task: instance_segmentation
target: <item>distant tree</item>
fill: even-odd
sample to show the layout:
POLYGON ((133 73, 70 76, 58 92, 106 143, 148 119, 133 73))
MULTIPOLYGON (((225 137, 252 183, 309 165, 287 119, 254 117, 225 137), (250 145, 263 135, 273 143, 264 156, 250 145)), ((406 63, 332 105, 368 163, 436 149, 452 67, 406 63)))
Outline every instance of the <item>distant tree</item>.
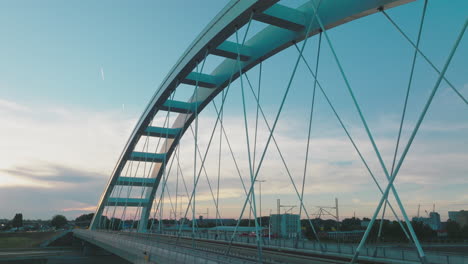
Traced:
POLYGON ((164 225, 171 225, 175 224, 175 221, 172 219, 163 219, 162 222, 164 225))
POLYGON ((347 218, 342 220, 341 225, 341 231, 349 231, 362 229, 361 226, 361 220, 358 218, 354 218, 354 217, 352 218, 347 218))
POLYGON ((12 225, 11 226, 11 221, 8 222, 0 224, 0 230, 3 230, 1 231, 11 229, 12 225))
POLYGON ((458 223, 454 221, 449 220, 446 225, 447 233, 448 237, 451 239, 461 239, 462 237, 462 229, 458 223))
POLYGON ((255 221, 252 219, 241 219, 241 222, 240 220, 239 226, 255 226, 255 221))
POLYGON ((258 221, 260 225, 260 222, 263 227, 268 227, 270 218, 269 216, 261 216, 263 217, 258 217, 257 221, 258 221))
POLYGON ((468 239, 468 225, 464 225, 462 229, 461 228, 461 232, 463 239, 468 239))
MULTIPOLYGON (((308 219, 302 219, 301 222, 301 228, 303 231, 303 235, 307 238, 311 240, 315 240, 316 238, 316 237, 310 225, 310 221, 309 223, 308 219)), ((316 228, 320 225, 317 223, 321 221, 321 219, 317 218, 312 220, 314 227, 316 228)), ((320 232, 320 230, 316 230, 316 232, 320 232)))
MULTIPOLYGON (((157 228, 159 224, 159 220, 154 218, 150 218, 148 221, 147 225, 147 229, 152 230, 158 229, 157 228)), ((183 222, 186 224, 187 224, 187 221, 183 222)), ((180 223, 183 221, 178 222, 180 223)))
POLYGON ((107 216, 101 215, 100 219, 98 219, 98 223, 97 224, 99 229, 108 229, 111 222, 111 221, 107 216))
POLYGON ((118 218, 112 218, 111 217, 110 222, 107 228, 111 230, 121 230, 122 228, 122 220, 118 218))
POLYGON ((75 224, 76 226, 85 227, 89 227, 90 224, 94 216, 94 213, 89 213, 91 214, 83 214, 76 218, 75 220, 75 224))
MULTIPOLYGON (((398 222, 399 221, 394 221, 384 220, 382 228, 382 237, 384 241, 402 242, 407 240, 405 233, 398 222)), ((426 227, 422 229, 428 234, 430 238, 434 238, 436 235, 435 231, 430 230, 426 225, 426 227)), ((404 227, 406 232, 409 233, 409 231, 404 221, 402 224, 404 227)), ((378 223, 380 226, 380 221, 378 223)), ((419 237, 419 234, 417 233, 418 237, 419 237)), ((421 237, 420 237, 421 240, 423 238, 421 237)))
POLYGON ((91 221, 94 216, 94 213, 89 213, 91 214, 83 214, 76 218, 75 221, 76 222, 86 222, 91 221))
POLYGON ((22 213, 16 213, 12 221, 12 226, 18 228, 18 227, 22 227, 23 225, 23 218, 22 213))
POLYGON ((337 224, 335 220, 329 219, 325 219, 327 220, 323 220, 322 225, 324 230, 327 231, 335 231, 337 226, 337 224))
POLYGON ((437 232, 433 230, 427 225, 423 224, 422 222, 416 221, 412 221, 411 223, 415 232, 417 236, 420 240, 425 241, 437 238, 437 232))
POLYGON ((57 228, 60 228, 67 224, 68 222, 65 216, 61 215, 56 215, 52 218, 51 223, 51 225, 57 228))

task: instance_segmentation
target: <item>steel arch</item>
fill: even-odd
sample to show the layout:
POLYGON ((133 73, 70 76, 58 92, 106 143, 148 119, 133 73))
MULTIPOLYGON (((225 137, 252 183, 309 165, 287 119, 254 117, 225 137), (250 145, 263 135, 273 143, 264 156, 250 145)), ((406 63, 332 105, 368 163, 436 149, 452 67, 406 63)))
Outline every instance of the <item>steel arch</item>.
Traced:
MULTIPOLYGON (((162 175, 163 162, 168 161, 181 138, 195 117, 195 108, 199 114, 222 90, 228 86, 230 79, 234 80, 239 77, 239 70, 234 68, 237 62, 237 44, 226 40, 237 30, 248 22, 253 14, 253 20, 260 21, 270 25, 246 41, 239 51, 240 55, 241 72, 246 72, 262 61, 287 48, 294 44, 320 32, 320 27, 316 21, 311 20, 314 16, 313 3, 309 2, 296 9, 277 4, 278 0, 232 0, 205 28, 192 43, 173 67, 149 102, 133 131, 114 169, 100 200, 89 229, 96 229, 105 206, 118 206, 118 201, 109 202, 110 196, 114 187, 136 179, 126 179, 120 175, 126 163, 131 158, 136 161, 139 155, 141 161, 149 157, 143 153, 134 152, 134 148, 141 136, 151 133, 156 136, 165 138, 157 157, 151 156, 155 165, 150 177, 151 181, 142 180, 134 186, 146 186, 151 188, 145 199, 146 203, 142 204, 135 201, 142 209, 138 232, 145 232, 154 197, 158 188, 162 175), (150 127, 151 120, 159 110, 168 110, 179 113, 172 127, 171 133, 167 128, 150 127), (210 75, 193 72, 198 62, 202 61, 208 53, 226 58, 210 75), (198 89, 188 102, 170 101, 170 95, 182 83, 194 85, 198 83, 198 89), (306 28, 310 23, 311 27, 307 34, 306 28)), ((404 4, 415 0, 345 0, 339 1, 321 0, 318 14, 327 30, 329 29, 376 12, 404 4)))

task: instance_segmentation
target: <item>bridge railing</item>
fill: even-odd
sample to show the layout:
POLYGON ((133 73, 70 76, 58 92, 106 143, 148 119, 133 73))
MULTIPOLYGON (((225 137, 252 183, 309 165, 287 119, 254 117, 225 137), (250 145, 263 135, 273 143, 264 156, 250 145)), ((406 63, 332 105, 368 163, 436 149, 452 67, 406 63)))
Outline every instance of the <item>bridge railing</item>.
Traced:
POLYGON ((95 231, 79 229, 73 231, 75 236, 94 245, 102 248, 110 252, 128 260, 134 263, 186 263, 209 264, 213 263, 230 264, 252 264, 256 262, 232 257, 206 252, 153 240, 149 240, 144 236, 123 236, 122 233, 117 232, 95 231))
MULTIPOLYGON (((293 250, 304 250, 311 251, 315 253, 324 253, 342 255, 351 255, 355 253, 357 245, 327 242, 322 242, 324 252, 316 241, 312 241, 305 239, 296 240, 291 238, 287 239, 278 238, 270 239, 267 237, 262 237, 262 244, 266 246, 273 247, 287 248, 293 250)), ((365 249, 361 251, 360 256, 364 257, 389 259, 401 261, 418 262, 419 258, 417 252, 414 250, 403 248, 395 248, 394 245, 384 245, 380 246, 372 245, 368 245, 365 249)), ((438 264, 468 264, 468 256, 464 255, 438 252, 426 252, 427 259, 429 263, 438 264)), ((219 233, 219 234, 203 232, 199 232, 195 234, 196 238, 201 239, 217 240, 227 242, 231 240, 231 235, 227 233, 219 233)), ((238 243, 242 243, 256 245, 256 237, 242 236, 235 236, 233 242, 238 243)), ((177 236, 177 232, 163 231, 162 234, 166 235, 177 236)), ((181 232, 180 236, 187 237, 192 237, 192 232, 181 232)), ((468 251, 468 244, 465 249, 468 251)))

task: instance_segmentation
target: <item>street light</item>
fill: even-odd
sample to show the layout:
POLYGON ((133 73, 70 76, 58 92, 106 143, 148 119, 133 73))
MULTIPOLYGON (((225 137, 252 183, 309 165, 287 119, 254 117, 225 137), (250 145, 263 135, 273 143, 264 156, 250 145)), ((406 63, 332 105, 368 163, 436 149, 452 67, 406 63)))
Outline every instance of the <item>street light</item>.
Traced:
POLYGON ((175 213, 176 226, 179 226, 179 220, 177 218, 177 197, 181 197, 179 204, 180 208, 179 214, 180 212, 179 218, 183 217, 182 216, 182 197, 185 197, 185 195, 177 194, 176 196, 175 213))
POLYGON ((269 218, 268 231, 269 241, 271 241, 271 216, 272 210, 271 208, 269 214, 269 218))
POLYGON ((260 227, 262 227, 262 207, 261 192, 261 184, 262 182, 266 182, 266 180, 256 180, 254 181, 259 182, 259 186, 260 192, 259 190, 260 196, 260 200, 259 198, 260 202, 260 227))

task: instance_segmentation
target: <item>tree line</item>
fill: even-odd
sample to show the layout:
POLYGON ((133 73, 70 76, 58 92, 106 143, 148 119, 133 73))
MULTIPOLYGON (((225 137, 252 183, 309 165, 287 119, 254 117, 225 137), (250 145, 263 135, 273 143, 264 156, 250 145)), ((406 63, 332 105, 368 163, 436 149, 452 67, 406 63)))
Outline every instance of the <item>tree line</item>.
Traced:
MULTIPOLYGON (((468 239, 468 225, 462 227, 456 222, 450 220, 446 222, 446 236, 438 236, 437 231, 432 230, 429 226, 425 225, 421 222, 417 221, 410 221, 418 238, 422 241, 428 241, 426 242, 441 240, 462 241, 468 239)), ((382 223, 381 237, 379 239, 378 236, 381 220, 376 220, 370 231, 368 242, 406 242, 407 240, 406 236, 398 222, 384 219, 382 223)), ((345 231, 364 230, 368 227, 360 225, 363 221, 367 222, 371 220, 367 218, 360 219, 355 217, 342 220, 338 225, 335 220, 331 220, 313 219, 312 222, 318 233, 323 232, 337 231, 337 226, 339 231, 345 231)), ((307 220, 301 220, 301 225, 306 237, 314 240, 315 236, 307 220)), ((402 224, 409 235, 409 231, 405 222, 402 220, 402 224)))
POLYGON ((44 220, 23 220, 23 213, 16 213, 13 219, 3 224, 1 228, 4 231, 13 229, 17 231, 17 230, 28 229, 33 229, 31 230, 37 229, 38 225, 53 227, 58 229, 63 227, 67 225, 68 221, 65 216, 61 215, 56 215, 51 218, 53 219, 42 221, 44 220))

